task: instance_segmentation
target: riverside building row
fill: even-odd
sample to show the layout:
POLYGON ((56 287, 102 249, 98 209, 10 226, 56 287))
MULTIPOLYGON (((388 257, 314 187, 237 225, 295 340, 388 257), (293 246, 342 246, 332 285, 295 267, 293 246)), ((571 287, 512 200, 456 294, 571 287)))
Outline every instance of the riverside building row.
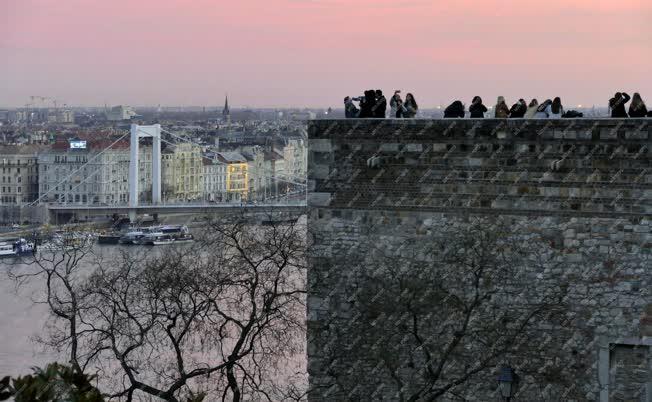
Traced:
MULTIPOLYGON (((60 139, 51 145, 0 146, 0 159, 2 170, 0 205, 24 205, 36 202, 51 203, 111 205, 127 204, 129 199, 129 141, 123 140, 114 143, 114 139, 73 139, 60 139)), ((304 140, 292 140, 281 150, 258 146, 249 146, 237 151, 222 152, 212 151, 193 144, 180 144, 163 149, 161 159, 161 178, 163 202, 238 202, 264 200, 283 197, 295 190, 287 183, 295 183, 306 174, 306 150, 304 140)), ((139 168, 139 199, 145 203, 151 201, 152 175, 152 146, 144 143, 140 145, 139 168)))

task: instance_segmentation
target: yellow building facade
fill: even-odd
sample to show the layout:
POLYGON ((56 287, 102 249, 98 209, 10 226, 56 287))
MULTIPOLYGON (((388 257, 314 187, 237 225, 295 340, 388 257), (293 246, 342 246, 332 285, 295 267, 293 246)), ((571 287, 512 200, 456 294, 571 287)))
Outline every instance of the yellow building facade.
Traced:
POLYGON ((249 186, 249 176, 247 160, 239 153, 235 152, 220 152, 216 154, 218 160, 226 165, 226 191, 228 200, 235 201, 248 200, 249 186))

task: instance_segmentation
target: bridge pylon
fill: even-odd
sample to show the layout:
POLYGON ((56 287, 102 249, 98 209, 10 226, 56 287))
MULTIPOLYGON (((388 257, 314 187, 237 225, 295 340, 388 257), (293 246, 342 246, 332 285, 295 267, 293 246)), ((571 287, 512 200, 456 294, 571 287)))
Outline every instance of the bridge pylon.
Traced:
POLYGON ((132 124, 131 127, 130 153, 129 182, 129 206, 133 208, 129 214, 131 220, 135 219, 136 212, 135 208, 139 205, 139 138, 152 137, 152 204, 161 204, 161 126, 158 124, 147 126, 132 124))

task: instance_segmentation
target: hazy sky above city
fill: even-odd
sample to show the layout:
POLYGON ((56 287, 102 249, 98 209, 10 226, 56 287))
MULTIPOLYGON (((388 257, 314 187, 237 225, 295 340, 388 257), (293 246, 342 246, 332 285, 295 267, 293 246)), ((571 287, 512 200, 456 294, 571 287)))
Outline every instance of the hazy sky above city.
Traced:
POLYGON ((0 106, 23 106, 31 95, 52 97, 71 105, 221 105, 227 91, 233 107, 303 106, 316 107, 341 107, 344 95, 358 95, 368 88, 382 88, 387 94, 396 89, 414 93, 421 107, 431 107, 460 99, 468 104, 474 94, 482 96, 486 104, 493 104, 497 95, 505 95, 509 104, 520 97, 545 99, 560 95, 565 105, 594 104, 603 106, 616 90, 639 91, 648 104, 652 103, 652 0, 560 0, 534 1, 464 0, 448 1, 426 0, 127 0, 96 1, 78 0, 0 0, 0 106))

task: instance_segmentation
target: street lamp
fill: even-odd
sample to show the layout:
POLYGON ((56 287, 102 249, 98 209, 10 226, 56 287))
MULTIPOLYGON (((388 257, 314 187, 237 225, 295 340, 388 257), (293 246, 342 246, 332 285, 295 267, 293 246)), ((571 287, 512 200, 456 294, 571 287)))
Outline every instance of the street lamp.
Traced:
POLYGON ((501 369, 500 374, 498 378, 499 386, 499 390, 501 394, 505 401, 509 402, 516 393, 518 389, 519 381, 519 377, 511 367, 506 366, 501 369))

